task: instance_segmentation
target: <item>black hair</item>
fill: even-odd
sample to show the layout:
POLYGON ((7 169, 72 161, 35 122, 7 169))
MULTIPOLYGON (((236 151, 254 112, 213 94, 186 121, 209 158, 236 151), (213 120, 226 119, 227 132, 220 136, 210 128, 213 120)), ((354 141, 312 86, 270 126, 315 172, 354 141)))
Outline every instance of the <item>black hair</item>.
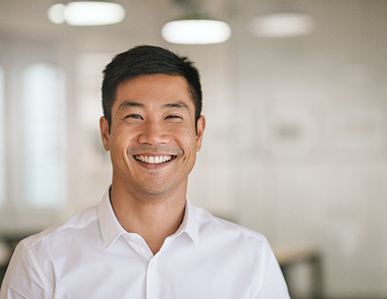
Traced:
POLYGON ((147 75, 158 74, 175 75, 184 77, 189 85, 189 89, 195 108, 195 121, 197 122, 201 114, 202 106, 202 93, 199 72, 192 62, 187 57, 179 56, 168 50, 160 47, 147 45, 142 45, 130 49, 115 56, 111 62, 106 66, 103 72, 104 75, 102 85, 102 102, 104 117, 108 120, 109 128, 111 124, 111 115, 112 107, 116 97, 116 92, 119 85, 128 80, 137 77, 147 75))

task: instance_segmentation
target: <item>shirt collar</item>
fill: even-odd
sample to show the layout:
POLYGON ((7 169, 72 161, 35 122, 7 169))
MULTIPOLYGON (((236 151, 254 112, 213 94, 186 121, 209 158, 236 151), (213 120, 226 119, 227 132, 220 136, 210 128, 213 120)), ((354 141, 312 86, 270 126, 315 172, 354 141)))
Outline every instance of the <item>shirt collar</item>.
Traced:
POLYGON ((103 197, 102 201, 99 205, 98 210, 99 223, 102 236, 104 242, 106 246, 106 249, 109 249, 114 242, 123 234, 125 233, 125 230, 118 221, 113 210, 112 206, 110 201, 109 190, 108 190, 103 197))
POLYGON ((184 215, 183 220, 180 226, 176 232, 175 235, 177 236, 183 233, 185 233, 189 236, 196 246, 198 245, 199 241, 199 226, 198 221, 194 212, 195 212, 194 208, 192 207, 191 202, 187 199, 186 203, 184 215))
MULTIPOLYGON (((111 247, 116 240, 123 234, 127 233, 121 225, 116 217, 114 212, 110 201, 109 190, 108 190, 103 197, 98 207, 98 211, 99 223, 102 236, 104 242, 107 250, 111 247)), ((180 226, 173 236, 176 237, 184 233, 188 235, 197 247, 199 240, 199 226, 198 221, 196 217, 194 208, 192 207, 191 203, 188 199, 186 203, 184 215, 183 220, 180 226)))

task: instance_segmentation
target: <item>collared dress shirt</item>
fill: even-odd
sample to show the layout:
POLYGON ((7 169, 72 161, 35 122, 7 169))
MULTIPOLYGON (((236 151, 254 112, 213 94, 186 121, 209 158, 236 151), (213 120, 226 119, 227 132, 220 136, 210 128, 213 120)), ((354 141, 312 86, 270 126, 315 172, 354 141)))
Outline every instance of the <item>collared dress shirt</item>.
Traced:
POLYGON ((99 205, 88 209, 72 217, 64 224, 47 229, 20 242, 13 255, 1 288, 0 299, 23 299, 27 298, 94 299, 204 299, 208 298, 221 299, 284 299, 289 298, 288 291, 278 264, 268 243, 264 236, 232 223, 219 219, 202 209, 194 207, 187 201, 183 221, 178 230, 172 235, 166 238, 159 252, 153 255, 143 238, 139 234, 126 232, 117 219, 112 208, 107 192, 99 205))

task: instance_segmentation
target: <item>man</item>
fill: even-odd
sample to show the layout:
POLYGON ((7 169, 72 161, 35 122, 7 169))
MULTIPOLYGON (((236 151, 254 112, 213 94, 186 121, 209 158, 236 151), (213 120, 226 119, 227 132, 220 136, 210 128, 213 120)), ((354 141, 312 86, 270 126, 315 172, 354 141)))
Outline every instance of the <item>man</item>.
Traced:
POLYGON ((100 129, 104 148, 110 152, 113 170, 112 184, 100 204, 78 214, 64 224, 44 231, 20 242, 12 258, 1 289, 1 299, 30 298, 70 298, 75 299, 94 298, 171 298, 191 299, 212 298, 227 299, 260 298, 264 299, 289 298, 286 286, 278 264, 266 240, 263 236, 236 225, 214 217, 204 210, 193 207, 186 198, 187 178, 195 163, 196 153, 201 146, 206 119, 201 115, 202 95, 198 71, 186 57, 180 57, 165 49, 151 46, 139 46, 118 55, 106 66, 102 88, 102 98, 104 115, 100 120, 100 129))

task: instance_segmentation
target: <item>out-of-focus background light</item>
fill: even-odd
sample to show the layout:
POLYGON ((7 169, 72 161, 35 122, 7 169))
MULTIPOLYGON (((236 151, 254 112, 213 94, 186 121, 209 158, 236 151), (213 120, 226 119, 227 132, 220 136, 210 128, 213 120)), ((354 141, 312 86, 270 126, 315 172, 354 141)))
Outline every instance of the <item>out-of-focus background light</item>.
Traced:
POLYGON ((65 22, 65 13, 66 5, 61 3, 59 3, 51 5, 48 11, 48 17, 51 22, 57 24, 61 24, 65 22))
POLYGON ((171 43, 180 44, 212 44, 221 43, 226 41, 230 38, 231 34, 231 30, 230 26, 226 23, 218 20, 206 19, 185 19, 179 20, 171 21, 164 25, 162 29, 162 37, 167 41, 171 43))
POLYGON ((309 34, 313 31, 314 27, 314 21, 310 16, 302 14, 290 13, 278 13, 259 17, 255 17, 251 22, 250 27, 252 33, 258 37, 269 37, 273 38, 290 37, 300 36, 304 35, 309 34))
POLYGON ((73 1, 66 4, 57 3, 51 6, 48 11, 48 16, 51 22, 58 24, 66 22, 68 24, 74 26, 96 26, 109 25, 121 22, 125 16, 125 10, 122 5, 113 2, 101 1, 73 1))

